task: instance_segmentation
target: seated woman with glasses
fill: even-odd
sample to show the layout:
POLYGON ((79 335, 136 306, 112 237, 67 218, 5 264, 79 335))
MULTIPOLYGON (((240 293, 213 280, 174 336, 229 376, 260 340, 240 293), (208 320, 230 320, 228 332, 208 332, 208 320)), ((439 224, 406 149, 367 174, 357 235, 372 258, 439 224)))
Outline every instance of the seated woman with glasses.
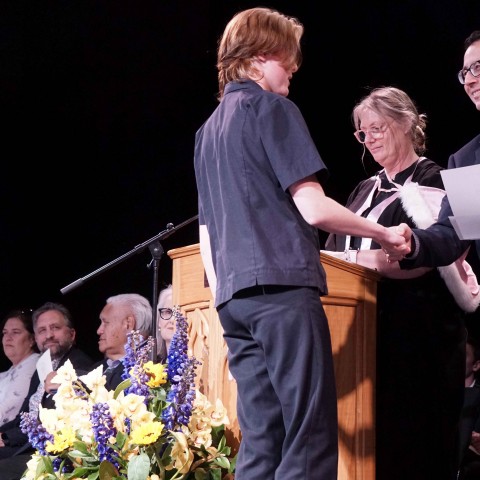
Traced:
POLYGON ((31 377, 35 371, 39 355, 34 335, 31 310, 13 310, 6 315, 2 328, 2 344, 4 353, 12 365, 9 369, 0 373, 0 427, 15 418, 19 412, 29 389, 31 377))
POLYGON ((171 284, 160 291, 158 299, 158 306, 157 327, 160 335, 158 339, 157 352, 157 360, 160 362, 165 362, 168 355, 168 350, 175 331, 175 319, 173 315, 172 285, 171 284))
MULTIPOLYGON (((451 480, 456 477, 457 425, 461 412, 464 388, 465 348, 464 310, 475 309, 480 299, 476 279, 463 259, 450 266, 433 269, 400 270, 397 262, 389 264, 379 245, 370 239, 330 234, 326 242, 326 250, 340 252, 336 255, 379 271, 383 277, 378 283, 377 300, 378 312, 377 319, 376 454, 378 480, 418 480, 422 479, 451 480)), ((425 142, 426 115, 419 114, 413 100, 401 89, 391 87, 375 88, 354 107, 352 116, 356 130, 353 134, 363 147, 362 163, 367 150, 381 169, 369 178, 360 182, 350 196, 346 206, 355 213, 387 227, 403 223, 424 228, 434 222, 445 193, 440 173, 441 167, 423 155, 426 149, 425 142)))

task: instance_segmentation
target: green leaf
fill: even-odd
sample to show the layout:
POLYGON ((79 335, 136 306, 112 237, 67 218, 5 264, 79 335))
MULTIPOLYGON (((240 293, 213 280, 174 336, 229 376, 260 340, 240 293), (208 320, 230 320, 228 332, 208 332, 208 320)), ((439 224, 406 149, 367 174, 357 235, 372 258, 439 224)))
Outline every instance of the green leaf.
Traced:
POLYGON ((128 378, 120 383, 116 388, 114 394, 114 398, 116 399, 120 393, 122 391, 131 386, 131 382, 130 378, 128 378))
POLYGON ((116 439, 116 445, 117 445, 119 450, 121 450, 125 444, 126 441, 128 437, 127 435, 121 432, 117 432, 116 439))
POLYGON ((225 446, 226 444, 226 440, 225 436, 221 436, 223 437, 221 438, 219 443, 218 444, 218 450, 222 450, 225 446))
POLYGON ((102 480, 112 480, 116 477, 118 476, 118 472, 114 465, 110 462, 106 460, 105 460, 100 463, 99 472, 99 478, 102 480))
POLYGON ((194 475, 195 480, 205 480, 209 477, 204 469, 196 469, 194 475))
POLYGON ((75 441, 73 444, 74 449, 85 454, 89 453, 88 452, 88 449, 85 443, 80 441, 75 441))
POLYGON ((42 456, 37 466, 37 472, 54 473, 53 468, 53 463, 51 457, 47 456, 42 456))
POLYGON ((86 474, 87 476, 88 474, 89 478, 92 473, 96 473, 98 478, 98 467, 78 467, 73 470, 72 474, 72 478, 84 478, 86 474))
POLYGON ((218 457, 214 459, 214 464, 218 465, 220 468, 229 469, 230 465, 230 462, 228 458, 224 457, 218 457))
POLYGON ((98 463, 98 459, 90 453, 88 453, 90 452, 84 453, 78 450, 73 450, 68 452, 68 456, 73 460, 78 459, 76 458, 82 459, 82 463, 98 463))
POLYGON ((127 475, 128 473, 128 480, 146 480, 149 473, 150 467, 150 460, 147 454, 143 453, 139 455, 134 457, 129 461, 128 466, 127 475))
POLYGON ((39 477, 41 474, 46 473, 53 473, 53 468, 52 463, 49 457, 41 457, 37 465, 35 473, 35 478, 39 477))
POLYGON ((209 471, 210 475, 209 479, 210 478, 212 480, 221 480, 222 476, 222 473, 220 469, 214 469, 209 471))
POLYGON ((238 454, 237 454, 232 458, 234 459, 230 459, 230 467, 228 471, 228 472, 233 474, 235 471, 237 458, 238 454))

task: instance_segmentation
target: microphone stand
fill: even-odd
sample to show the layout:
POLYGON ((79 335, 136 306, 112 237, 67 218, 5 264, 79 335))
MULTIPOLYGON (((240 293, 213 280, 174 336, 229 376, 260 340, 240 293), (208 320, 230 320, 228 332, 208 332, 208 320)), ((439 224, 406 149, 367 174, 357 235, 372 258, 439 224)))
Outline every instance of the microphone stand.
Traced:
POLYGON ((157 352, 157 314, 158 292, 158 271, 159 263, 164 251, 160 241, 167 238, 181 228, 185 226, 198 218, 198 215, 196 215, 181 223, 175 227, 172 223, 168 223, 163 231, 146 241, 136 246, 131 250, 103 266, 85 276, 78 279, 66 286, 60 289, 61 293, 65 294, 81 285, 86 281, 109 269, 130 257, 141 252, 148 247, 152 256, 152 261, 146 266, 153 269, 152 327, 153 331, 154 345, 151 354, 152 361, 156 362, 157 352))

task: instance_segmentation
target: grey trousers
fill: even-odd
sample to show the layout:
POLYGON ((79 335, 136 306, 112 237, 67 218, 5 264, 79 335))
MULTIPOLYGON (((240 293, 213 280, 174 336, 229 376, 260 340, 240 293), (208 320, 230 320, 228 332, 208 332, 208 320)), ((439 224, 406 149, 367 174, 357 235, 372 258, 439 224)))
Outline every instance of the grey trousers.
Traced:
POLYGON ((243 290, 234 295, 233 299, 218 307, 218 311, 228 349, 229 368, 237 383, 238 395, 237 413, 242 436, 235 474, 236 480, 260 479, 265 480, 337 480, 338 444, 337 403, 330 335, 326 317, 317 289, 305 287, 259 286, 243 290))

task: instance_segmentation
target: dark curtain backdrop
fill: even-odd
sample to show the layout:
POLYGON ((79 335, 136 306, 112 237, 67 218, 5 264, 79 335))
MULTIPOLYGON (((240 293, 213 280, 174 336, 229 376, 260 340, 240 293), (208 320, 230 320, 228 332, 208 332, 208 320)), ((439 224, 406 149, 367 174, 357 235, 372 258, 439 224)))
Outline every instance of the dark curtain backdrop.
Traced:
MULTIPOLYGON (((195 181, 192 162, 194 133, 216 106, 215 44, 227 21, 236 11, 261 4, 249 1, 126 1, 72 0, 56 1, 10 0, 0 3, 0 114, 3 118, 0 140, 0 317, 16 306, 37 307, 46 301, 59 301, 70 307, 77 321, 78 345, 98 358, 96 331, 99 313, 107 296, 132 291, 152 298, 153 272, 147 266, 152 258, 148 249, 97 276, 63 296, 60 289, 102 267, 165 229, 167 222, 176 225, 197 214, 195 181)), ((477 133, 480 117, 455 77, 462 65, 464 37, 480 26, 479 1, 411 0, 396 1, 350 0, 326 4, 310 1, 270 1, 263 4, 300 18, 306 27, 303 40, 304 64, 292 80, 290 98, 297 103, 305 117, 318 148, 330 170, 326 192, 342 203, 357 182, 374 172, 375 166, 367 154, 362 167, 361 148, 352 135, 351 108, 372 86, 395 85, 407 91, 428 116, 428 155, 445 167, 449 155, 477 133)), ((197 223, 192 223, 162 242, 165 251, 198 242, 197 223)), ((165 252, 160 261, 159 286, 171 281, 171 261, 165 252)), ((0 355, 2 367, 9 363, 0 355)))

